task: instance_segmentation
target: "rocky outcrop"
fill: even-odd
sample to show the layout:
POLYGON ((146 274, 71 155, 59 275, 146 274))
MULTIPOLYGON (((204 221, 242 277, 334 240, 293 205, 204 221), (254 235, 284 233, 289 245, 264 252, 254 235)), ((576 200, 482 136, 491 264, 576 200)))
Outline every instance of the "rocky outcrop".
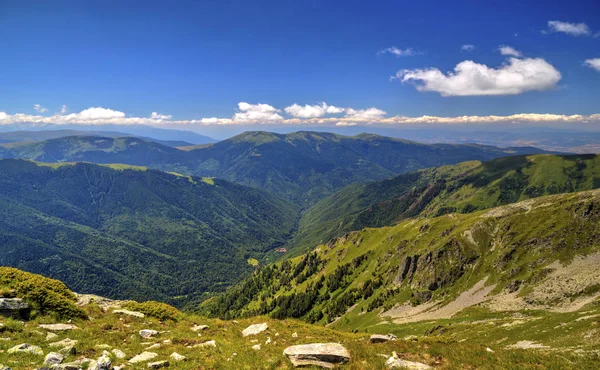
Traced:
POLYGON ((283 353, 286 355, 295 367, 306 366, 318 366, 326 368, 332 368, 337 364, 348 362, 351 357, 349 352, 345 347, 338 343, 315 343, 311 344, 297 345, 286 348, 283 353))
POLYGON ((20 298, 0 298, 0 316, 9 317, 16 319, 28 320, 30 315, 31 309, 29 305, 20 298))
POLYGON ((51 352, 46 355, 44 362, 44 365, 51 366, 59 364, 63 362, 64 358, 62 354, 54 352, 51 352))
POLYGON ((245 337, 252 335, 256 335, 261 333, 267 330, 269 328, 268 327, 267 323, 262 323, 260 324, 255 324, 251 325, 242 331, 242 335, 245 337))
POLYGON ((140 312, 132 311, 124 309, 119 309, 111 311, 116 314, 122 314, 134 317, 143 318, 145 317, 145 314, 140 312))

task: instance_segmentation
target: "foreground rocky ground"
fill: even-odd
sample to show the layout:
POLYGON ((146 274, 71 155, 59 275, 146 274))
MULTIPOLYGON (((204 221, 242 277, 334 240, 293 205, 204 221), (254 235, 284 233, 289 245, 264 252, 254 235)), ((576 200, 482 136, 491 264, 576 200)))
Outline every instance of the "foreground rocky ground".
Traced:
POLYGON ((400 338, 385 334, 341 332, 292 320, 279 321, 260 317, 234 321, 208 320, 201 317, 179 314, 170 317, 162 312, 163 321, 150 315, 124 308, 121 303, 83 295, 79 302, 88 319, 55 320, 50 316, 39 316, 29 321, 7 318, 2 319, 0 342, 0 369, 44 369, 87 370, 168 368, 181 369, 282 369, 298 366, 355 369, 377 369, 398 368, 421 369, 437 368, 444 369, 595 369, 600 364, 594 356, 551 351, 526 345, 513 348, 483 343, 476 337, 466 340, 456 340, 438 333, 400 338))

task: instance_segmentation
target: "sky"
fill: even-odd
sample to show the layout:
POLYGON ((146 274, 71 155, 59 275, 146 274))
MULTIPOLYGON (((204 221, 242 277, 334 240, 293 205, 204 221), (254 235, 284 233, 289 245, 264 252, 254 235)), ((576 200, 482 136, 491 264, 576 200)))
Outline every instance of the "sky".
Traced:
POLYGON ((596 1, 438 1, 293 1, 289 0, 223 1, 60 1, 0 0, 0 125, 126 125, 137 124, 215 132, 225 126, 312 127, 378 126, 477 124, 560 124, 576 126, 600 125, 600 3, 596 1))

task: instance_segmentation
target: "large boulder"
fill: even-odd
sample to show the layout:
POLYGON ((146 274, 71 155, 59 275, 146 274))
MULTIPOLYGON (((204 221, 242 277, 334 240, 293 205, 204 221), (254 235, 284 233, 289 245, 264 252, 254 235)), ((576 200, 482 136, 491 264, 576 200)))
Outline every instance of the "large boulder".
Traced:
POLYGON ((0 298, 0 316, 9 317, 16 319, 21 319, 28 320, 30 315, 31 309, 29 305, 20 298, 0 298))
POLYGON ((314 343, 312 344, 297 345, 286 348, 283 353, 286 355, 295 367, 306 366, 318 366, 326 368, 333 368, 337 364, 348 362, 351 357, 347 349, 339 343, 314 343))
POLYGON ((260 334, 268 329, 268 327, 267 323, 262 323, 260 324, 255 324, 251 325, 242 331, 242 335, 245 337, 247 336, 260 334))

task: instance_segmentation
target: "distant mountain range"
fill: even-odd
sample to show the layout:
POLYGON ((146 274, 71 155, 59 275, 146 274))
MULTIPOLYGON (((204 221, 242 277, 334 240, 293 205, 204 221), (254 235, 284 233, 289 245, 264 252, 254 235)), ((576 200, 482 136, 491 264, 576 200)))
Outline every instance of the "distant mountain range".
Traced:
POLYGON ((420 169, 472 160, 488 160, 509 155, 545 153, 544 151, 530 147, 504 148, 471 144, 466 145, 444 144, 422 144, 410 141, 368 134, 345 136, 328 133, 298 132, 284 135, 265 132, 248 132, 218 143, 187 147, 179 149, 134 137, 78 136, 61 137, 32 143, 10 143, 0 146, 0 156, 8 158, 23 158, 47 162, 66 162, 79 161, 99 163, 120 163, 144 166, 191 175, 217 177, 269 191, 305 208, 341 188, 352 183, 384 179, 395 175, 420 169))

